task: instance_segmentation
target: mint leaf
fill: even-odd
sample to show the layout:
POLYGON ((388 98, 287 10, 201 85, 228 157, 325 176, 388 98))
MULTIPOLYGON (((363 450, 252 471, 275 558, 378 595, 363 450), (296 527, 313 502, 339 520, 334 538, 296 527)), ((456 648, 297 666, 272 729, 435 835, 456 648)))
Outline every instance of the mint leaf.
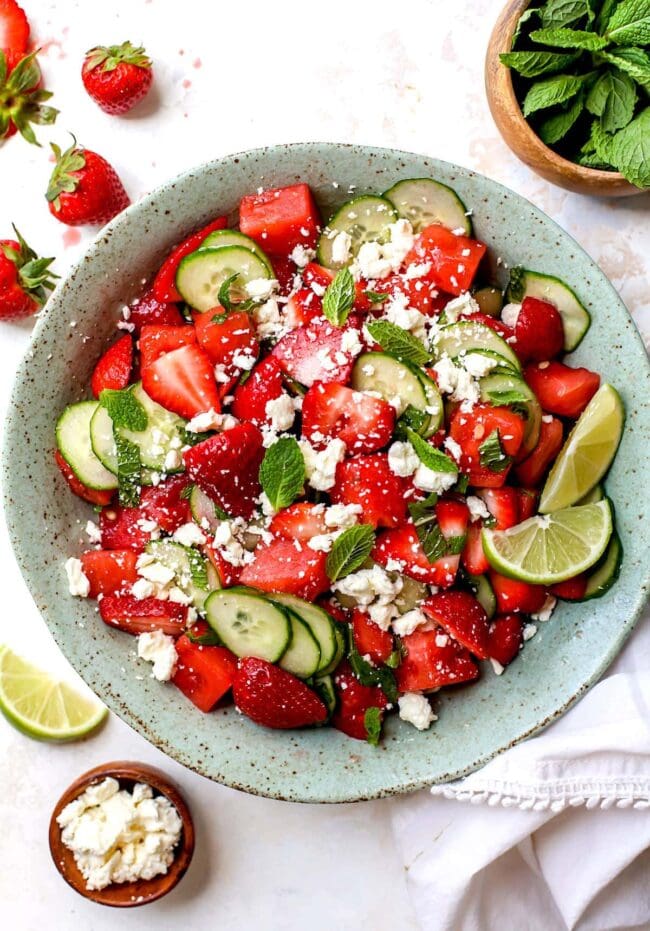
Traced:
POLYGON ((118 472, 117 471, 119 503, 124 507, 135 507, 139 504, 141 487, 141 464, 139 447, 134 443, 122 437, 117 430, 114 430, 114 440, 116 449, 118 472))
POLYGON ((629 182, 640 188, 650 187, 650 106, 644 110, 630 123, 611 138, 611 161, 629 182))
POLYGON ((613 13, 609 21, 606 34, 609 40, 620 46, 644 46, 650 44, 650 0, 623 0, 613 13))
POLYGON ((594 16, 589 0, 550 0, 539 10, 543 28, 570 27, 586 20, 589 24, 593 22, 594 16))
POLYGON ((549 118, 542 123, 539 129, 539 135, 543 142, 547 144, 552 144, 556 143, 565 136, 574 125, 580 116, 584 108, 584 98, 582 94, 579 94, 566 110, 560 112, 549 118))
POLYGON ((420 340, 407 331, 387 320, 379 320, 366 324, 366 329, 374 340, 386 351, 403 361, 412 362, 418 365, 423 365, 431 359, 431 355, 420 340))
POLYGON ((614 132, 627 126, 632 119, 637 99, 637 94, 635 84, 631 77, 618 69, 613 69, 610 73, 610 92, 607 97, 601 117, 602 128, 607 132, 614 132))
POLYGON ((549 74, 560 71, 570 66, 577 58, 577 54, 566 54, 542 51, 517 51, 501 54, 500 59, 503 64, 511 68, 524 77, 532 78, 544 74, 549 74))
POLYGON ((133 394, 133 388, 120 390, 106 389, 100 391, 99 402, 106 410, 113 423, 114 427, 126 429, 135 432, 142 432, 147 428, 148 418, 144 407, 133 394))
POLYGON ((530 35, 531 39, 541 44, 553 46, 559 48, 597 51, 605 47, 608 43, 608 39, 591 32, 561 28, 547 28, 533 31, 530 35))
POLYGON ((209 581, 207 563, 207 558, 202 555, 199 551, 191 547, 186 547, 185 550, 188 557, 190 571, 191 581, 194 586, 206 592, 209 588, 209 581))
POLYGON ((602 4, 595 23, 596 29, 601 35, 606 29, 613 11, 620 1, 621 0, 603 0, 602 4))
POLYGON ((406 431, 408 439, 413 447, 416 454, 424 466, 435 472, 454 473, 458 473, 458 468, 455 462, 447 455, 429 444, 410 428, 407 428, 406 431))
POLYGON ((558 75, 532 85, 527 93, 523 103, 523 113, 526 118, 536 112, 554 105, 563 103, 576 95, 583 87, 587 77, 591 77, 591 74, 577 77, 569 75, 558 75))
POLYGON ((429 421, 430 417, 427 413, 416 408, 409 404, 397 421, 395 427, 394 434, 397 439, 405 439, 407 436, 407 430, 412 429, 419 434, 423 428, 429 421))
POLYGON ((612 145, 613 137, 603 130, 600 120, 595 120, 592 124, 588 146, 602 162, 613 166, 613 154, 612 145))
POLYGON ((513 50, 516 46, 522 33, 522 28, 528 20, 539 15, 539 10, 529 7, 519 18, 512 38, 511 47, 513 50))
POLYGON ((364 725, 366 732, 366 741, 373 746, 378 746, 381 734, 382 720, 383 714, 382 710, 378 707, 373 706, 366 709, 364 716, 364 725))
POLYGON ((382 304, 389 299, 389 294, 383 292, 379 292, 371 290, 367 290, 363 293, 368 299, 371 303, 375 304, 377 303, 382 304))
POLYGON ((526 269, 520 266, 515 266, 510 270, 509 281, 506 291, 508 300, 518 303, 521 303, 525 294, 526 284, 526 269))
POLYGON ((185 631, 185 635, 191 643, 192 643, 204 646, 216 646, 221 645, 221 641, 215 632, 211 629, 204 633, 198 635, 193 633, 191 628, 185 631))
POLYGON ((355 297, 355 286, 353 276, 348 268, 343 268, 336 275, 332 282, 327 288, 323 297, 323 315, 334 325, 339 327, 345 324, 353 305, 355 297))
MULTIPOLYGON (((224 309, 225 313, 216 315, 212 318, 214 322, 223 322, 231 311, 248 311, 263 301, 243 297, 238 300, 233 300, 232 293, 236 280, 241 276, 236 272, 224 280, 221 285, 218 292, 218 304, 224 309)), ((245 293, 244 289, 240 288, 239 293, 245 293)))
POLYGON ((384 666, 376 667, 361 657, 354 647, 349 650, 348 659, 353 672, 361 684, 372 687, 380 687, 390 702, 396 703, 399 695, 394 675, 390 669, 384 666))
POLYGON ((373 548, 375 540, 374 528, 367 524, 360 524, 349 528, 336 538, 328 555, 326 565, 326 572, 331 581, 335 581, 355 571, 365 562, 373 548))
POLYGON ((642 49, 634 47, 615 49, 611 51, 601 53, 601 57, 631 77, 650 94, 650 55, 642 49))
POLYGON ((420 544, 429 562, 433 563, 447 555, 459 553, 465 547, 465 535, 446 538, 442 532, 436 516, 435 507, 438 495, 432 494, 424 501, 411 503, 408 507, 420 544))
POLYGON ((505 406, 528 405, 530 401, 530 396, 514 388, 495 389, 486 391, 486 398, 495 406, 505 406))
POLYGON ((511 463, 512 457, 505 454, 502 446, 498 429, 494 429, 479 447, 479 451, 480 465, 485 468, 497 473, 503 472, 511 463))
POLYGON ((291 504, 302 491, 306 477, 304 458, 297 441, 294 437, 283 437, 278 440, 267 449, 259 471, 259 479, 263 489, 274 509, 278 510, 291 504))

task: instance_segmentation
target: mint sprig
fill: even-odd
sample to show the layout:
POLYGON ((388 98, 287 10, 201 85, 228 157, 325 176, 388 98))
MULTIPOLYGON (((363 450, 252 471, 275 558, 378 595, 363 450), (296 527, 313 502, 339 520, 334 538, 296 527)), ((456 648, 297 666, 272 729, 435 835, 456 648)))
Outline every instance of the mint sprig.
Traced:
POLYGON ((304 458, 297 441, 294 437, 282 437, 274 443, 267 449, 259 471, 259 479, 263 489, 275 511, 289 506, 302 491, 306 477, 304 458))
POLYGON ((432 446, 410 428, 406 428, 407 437, 420 461, 424 466, 434 472, 453 473, 458 473, 458 466, 448 455, 432 446))
POLYGON ((357 570, 369 557, 374 545, 375 539, 374 529, 371 525, 360 524, 349 528, 336 538, 328 555, 326 563, 326 571, 329 578, 333 582, 357 570))
POLYGON ((497 473, 501 473, 509 466, 512 461, 512 457, 508 456, 503 449, 498 429, 494 429, 488 436, 479 446, 479 457, 481 466, 497 473))
POLYGON ((114 434, 118 470, 117 474, 119 503, 124 507, 135 507, 140 503, 141 481, 141 464, 139 447, 134 443, 126 439, 115 429, 114 434))
POLYGON ((348 268, 343 268, 338 272, 333 280, 327 288, 323 297, 323 315, 334 325, 339 327, 344 325, 352 309, 355 297, 355 286, 353 276, 348 268))
POLYGON ((395 356, 402 361, 411 362, 417 365, 425 365, 431 358, 431 354, 420 340, 407 331, 387 320, 378 320, 366 324, 366 328, 372 339, 380 345, 383 350, 395 356))
POLYGON ((132 388, 122 389, 123 390, 106 389, 102 390, 99 397, 100 404, 105 408, 115 428, 122 428, 134 432, 141 432, 147 429, 148 417, 144 407, 133 394, 132 388))

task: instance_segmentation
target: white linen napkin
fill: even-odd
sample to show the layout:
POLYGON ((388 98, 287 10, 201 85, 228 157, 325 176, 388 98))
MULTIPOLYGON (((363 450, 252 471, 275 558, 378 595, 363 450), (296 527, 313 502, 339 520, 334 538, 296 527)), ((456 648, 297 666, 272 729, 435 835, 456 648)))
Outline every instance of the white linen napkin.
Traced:
POLYGON ((650 856, 650 617, 646 616, 607 675, 568 713, 539 736, 512 748, 469 777, 393 801, 392 817, 394 833, 403 858, 414 906, 423 931, 568 931, 607 931, 650 927, 650 885, 647 880, 650 856))

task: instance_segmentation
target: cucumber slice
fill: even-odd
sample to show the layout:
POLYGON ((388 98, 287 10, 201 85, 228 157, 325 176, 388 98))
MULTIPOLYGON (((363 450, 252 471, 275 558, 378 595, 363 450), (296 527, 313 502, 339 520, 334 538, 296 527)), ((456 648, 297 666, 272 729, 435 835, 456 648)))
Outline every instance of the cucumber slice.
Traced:
POLYGON ((337 668, 344 656, 346 649, 346 641, 342 631, 337 623, 333 621, 336 646, 334 656, 328 665, 321 670, 319 670, 319 674, 324 675, 332 673, 337 668))
POLYGON ((246 283, 258 279, 271 279, 273 275, 265 261, 245 247, 233 245, 216 248, 201 248, 187 256, 182 260, 177 271, 175 280, 176 286, 184 301, 193 308, 202 312, 208 311, 219 304, 218 297, 219 290, 224 281, 234 275, 239 276, 230 292, 234 300, 243 300, 249 297, 244 287, 246 283))
POLYGON ((210 593, 221 588, 220 582, 216 571, 211 564, 198 550, 183 545, 175 541, 168 540, 152 541, 147 545, 146 552, 155 557, 156 561, 175 572, 176 584, 192 601, 193 606, 200 612, 204 613, 206 600, 210 593))
POLYGON ((519 457, 522 459, 534 449, 539 439, 543 413, 536 395, 523 379, 515 374, 496 374, 486 376, 480 380, 481 401, 498 406, 511 406, 522 411, 526 418, 526 426, 519 457), (508 392, 516 392, 521 396, 525 396, 526 401, 507 404, 508 392))
POLYGON ((272 597, 274 602, 284 608, 288 608, 295 612, 310 629, 320 648, 320 659, 316 673, 323 674, 330 669, 331 665, 338 655, 339 643, 335 622, 325 610, 314 604, 303 600, 293 595, 282 593, 274 593, 272 597))
POLYGON ((491 584, 487 576, 483 575, 477 576, 466 574, 465 577, 477 600, 481 605, 485 611, 488 619, 492 619, 496 613, 497 609, 497 603, 495 594, 491 584))
POLYGON ((564 333, 564 351, 569 352, 576 348, 589 328, 591 321, 590 315, 571 288, 558 278, 519 267, 511 269, 506 296, 507 301, 521 303, 525 297, 532 297, 547 301, 555 305, 562 318, 564 333))
POLYGON ((190 493, 189 500, 190 510, 194 521, 204 530, 212 534, 214 534, 221 520, 217 512, 217 507, 215 503, 198 485, 194 485, 190 493))
POLYGON ((118 487, 117 477, 104 466, 93 450, 90 435, 90 424, 99 406, 98 401, 84 401, 69 406, 63 412, 56 423, 56 441, 58 450, 79 480, 88 487, 97 490, 112 490, 118 487))
POLYGON ((320 661, 320 647, 310 628, 297 613, 288 607, 282 608, 289 617, 292 635, 290 644, 279 663, 282 668, 299 678, 309 678, 317 671, 320 661))
MULTIPOLYGON (((119 428, 120 435, 139 446, 142 465, 147 469, 168 474, 183 471, 183 464, 174 469, 165 468, 166 456, 174 449, 178 451, 184 440, 184 430, 186 421, 163 407, 148 396, 139 382, 133 389, 133 395, 144 407, 148 420, 146 430, 139 432, 119 428)), ((90 424, 91 445, 95 454, 109 471, 117 474, 117 460, 113 432, 113 423, 104 407, 99 404, 90 424)))
POLYGON ((397 413, 400 415, 410 406, 429 415, 423 424, 421 431, 423 436, 429 436, 436 432, 442 422, 443 412, 442 399, 435 383, 425 373, 409 363, 403 362, 388 353, 373 352, 363 354, 357 358, 353 369, 351 382, 353 389, 361 391, 375 391, 390 403, 398 396, 402 403, 397 413))
POLYGON ((275 275, 272 265, 268 257, 254 240, 242 233, 236 230, 229 230, 225 229, 215 231, 209 234, 200 244, 199 249, 212 248, 218 248, 226 246, 240 246, 247 249, 258 257, 267 266, 269 273, 269 277, 273 278, 275 275))
POLYGON ((596 503, 605 497, 605 492, 603 487, 600 483, 593 487, 583 498, 576 502, 576 506, 593 503, 596 503))
POLYGON ((205 602, 206 619, 223 644, 239 657, 252 656, 276 663, 285 653, 291 643, 291 626, 288 615, 282 608, 266 599, 260 592, 242 587, 235 587, 212 592, 205 602))
POLYGON ((472 235, 472 224, 465 205, 453 189, 430 178, 417 178, 398 182, 382 195, 393 204, 398 211, 400 216, 408 219, 416 232, 434 224, 440 224, 451 230, 462 229, 467 236, 472 235))
MULTIPOLYGON (((503 374, 521 377, 521 373, 513 367, 512 363, 503 356, 493 350, 487 349, 471 349, 464 353, 464 357, 471 355, 480 355, 493 360, 495 364, 488 374, 503 374)), ((456 365, 461 366, 463 357, 457 356, 452 360, 456 365)))
POLYGON ((316 692, 326 706, 328 711, 328 720, 335 711, 337 702, 336 693, 331 675, 325 675, 314 680, 313 687, 316 692))
POLYGON ((337 234, 345 232, 352 238, 350 262, 364 243, 373 241, 386 242, 388 238, 388 227, 398 219, 397 211, 391 202, 382 197, 373 195, 365 195, 353 199, 344 204, 331 219, 319 239, 317 250, 317 262, 328 268, 339 268, 350 263, 337 263, 332 256, 332 247, 337 234))
POLYGON ((623 555, 623 548, 618 534, 614 531, 605 553, 588 578, 586 590, 583 601, 601 597, 611 588, 619 576, 623 555))
POLYGON ((445 354, 451 358, 472 350, 490 350, 506 359, 516 372, 521 373, 521 366, 517 357, 506 341, 487 325, 469 320, 463 320, 444 326, 434 336, 431 348, 438 360, 445 354))

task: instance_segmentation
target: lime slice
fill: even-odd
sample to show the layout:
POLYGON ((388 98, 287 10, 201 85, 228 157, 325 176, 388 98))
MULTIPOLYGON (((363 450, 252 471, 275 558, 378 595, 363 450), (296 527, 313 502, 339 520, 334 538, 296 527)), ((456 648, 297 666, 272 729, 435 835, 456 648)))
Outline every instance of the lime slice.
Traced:
POLYGON ((40 740, 63 741, 71 740, 84 736, 94 729, 105 717, 107 709, 94 697, 82 694, 64 682, 55 680, 51 676, 14 653, 5 645, 0 650, 0 710, 13 725, 29 736, 40 740))
POLYGON ((619 393, 609 384, 603 384, 586 407, 567 439, 549 474, 541 494, 539 513, 549 513, 576 503, 596 485, 607 471, 614 457, 621 438, 624 420, 624 408, 619 393))
POLYGON ((533 584, 551 585, 572 578, 594 565, 605 551, 613 530, 611 509, 608 499, 599 502, 560 510, 548 515, 538 515, 504 531, 482 530, 483 549, 492 567, 504 575, 533 584))

